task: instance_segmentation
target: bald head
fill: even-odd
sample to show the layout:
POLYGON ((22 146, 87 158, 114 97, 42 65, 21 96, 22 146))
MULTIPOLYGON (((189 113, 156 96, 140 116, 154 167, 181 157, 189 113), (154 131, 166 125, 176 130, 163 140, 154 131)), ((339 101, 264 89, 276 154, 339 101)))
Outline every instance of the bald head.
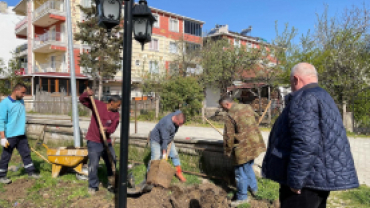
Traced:
POLYGON ((318 75, 317 71, 314 66, 308 63, 299 63, 292 68, 290 76, 291 88, 293 92, 298 90, 305 86, 305 85, 318 82, 318 75))

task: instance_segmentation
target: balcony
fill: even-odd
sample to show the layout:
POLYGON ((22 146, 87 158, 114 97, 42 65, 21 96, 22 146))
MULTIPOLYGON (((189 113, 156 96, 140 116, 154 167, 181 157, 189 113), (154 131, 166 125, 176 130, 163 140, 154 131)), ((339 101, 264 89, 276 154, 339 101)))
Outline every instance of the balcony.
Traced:
POLYGON ((13 10, 17 15, 26 16, 27 16, 27 0, 20 0, 20 1, 13 9, 13 10))
POLYGON ((65 21, 66 17, 66 14, 64 8, 64 1, 50 0, 43 4, 34 11, 33 16, 33 24, 37 26, 44 27, 46 27, 51 25, 59 21, 65 21))
POLYGON ((36 35, 34 39, 33 46, 33 50, 34 52, 43 53, 49 53, 57 51, 66 51, 66 39, 62 33, 58 32, 48 32, 40 35, 36 35))
POLYGON ((25 17, 21 20, 21 21, 17 23, 15 29, 15 33, 17 36, 21 36, 25 38, 27 38, 27 24, 28 20, 27 16, 25 17))
POLYGON ((49 63, 41 64, 36 64, 33 68, 33 72, 36 73, 43 73, 52 72, 67 73, 68 71, 68 67, 66 63, 64 62, 47 62, 49 63))
POLYGON ((27 63, 23 62, 21 63, 20 64, 20 69, 15 71, 15 74, 18 75, 28 75, 27 63))
POLYGON ((15 57, 22 57, 27 55, 27 51, 28 47, 27 43, 25 44, 23 44, 19 46, 15 49, 15 53, 12 55, 15 57))

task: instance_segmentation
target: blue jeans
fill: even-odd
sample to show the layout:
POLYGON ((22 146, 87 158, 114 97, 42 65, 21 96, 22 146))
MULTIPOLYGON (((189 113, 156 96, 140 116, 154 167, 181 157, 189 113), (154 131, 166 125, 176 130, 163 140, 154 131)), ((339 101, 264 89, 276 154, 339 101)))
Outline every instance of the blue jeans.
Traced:
POLYGON ((236 199, 239 200, 246 200, 247 198, 248 187, 250 187, 252 191, 257 192, 258 188, 256 177, 252 167, 254 163, 254 159, 244 164, 240 165, 234 167, 235 173, 236 184, 237 188, 237 192, 236 199))
MULTIPOLYGON (((151 155, 151 160, 157 160, 162 159, 162 155, 163 149, 162 151, 161 146, 158 142, 151 140, 150 139, 151 155)), ((181 165, 180 162, 179 156, 175 146, 175 144, 173 141, 171 147, 169 155, 170 159, 171 157, 172 162, 175 167, 181 165)), ((147 171, 149 171, 150 166, 150 162, 149 160, 147 171)), ((168 155, 168 152, 167 153, 168 155)))
MULTIPOLYGON (((99 166, 100 157, 102 157, 105 163, 107 170, 107 175, 108 177, 113 175, 111 164, 108 157, 107 151, 104 150, 104 146, 102 143, 98 143, 90 141, 87 141, 88 155, 89 160, 88 165, 88 179, 89 187, 92 188, 98 188, 99 186, 98 170, 99 166)), ((111 144, 109 142, 108 146, 112 156, 114 163, 116 163, 115 152, 111 144)))

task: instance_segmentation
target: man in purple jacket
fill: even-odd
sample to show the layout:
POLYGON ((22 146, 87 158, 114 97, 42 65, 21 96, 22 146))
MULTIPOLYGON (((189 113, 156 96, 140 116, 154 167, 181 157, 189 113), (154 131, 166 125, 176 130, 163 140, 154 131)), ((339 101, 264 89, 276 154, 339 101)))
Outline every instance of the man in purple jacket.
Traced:
MULTIPOLYGON (((88 173, 89 193, 94 194, 98 189, 99 185, 98 170, 100 157, 102 157, 106 164, 107 172, 108 177, 113 175, 111 164, 110 164, 107 152, 104 149, 103 138, 99 130, 99 125, 94 111, 93 111, 89 128, 86 137, 87 142, 89 163, 88 164, 88 173)), ((117 95, 112 95, 107 104, 101 101, 95 100, 96 105, 106 136, 110 152, 115 163, 115 152, 112 146, 111 141, 110 135, 114 133, 119 123, 119 114, 118 110, 121 105, 121 98, 117 95)), ((82 104, 92 110, 92 104, 89 96, 93 96, 93 92, 89 89, 82 94, 79 99, 82 104)))

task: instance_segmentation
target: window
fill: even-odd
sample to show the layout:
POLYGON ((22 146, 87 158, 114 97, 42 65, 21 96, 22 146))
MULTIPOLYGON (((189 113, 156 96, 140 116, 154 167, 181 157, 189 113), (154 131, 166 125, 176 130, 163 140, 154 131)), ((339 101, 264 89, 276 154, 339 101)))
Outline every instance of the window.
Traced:
POLYGON ((234 39, 234 47, 236 47, 240 48, 240 40, 238 39, 234 39))
POLYGON ((252 44, 251 43, 247 43, 247 48, 246 46, 247 52, 250 52, 252 48, 252 44))
POLYGON ((152 74, 159 74, 159 67, 157 61, 149 61, 149 73, 152 74))
POLYGON ((110 87, 103 87, 103 94, 110 94, 110 87))
POLYGON ((153 14, 153 15, 157 21, 154 22, 153 26, 157 28, 161 27, 160 26, 160 16, 157 14, 153 14))
POLYGON ((186 43, 186 51, 184 52, 190 52, 194 51, 199 50, 201 46, 199 45, 201 44, 190 43, 186 43))
POLYGON ((56 67, 55 57, 56 58, 55 56, 51 56, 50 59, 51 57, 51 62, 49 63, 51 63, 50 67, 53 69, 57 68, 56 67))
POLYGON ((179 32, 179 21, 175 19, 170 19, 170 26, 169 30, 175 32, 179 32))
POLYGON ((275 53, 274 49, 270 49, 270 55, 271 57, 275 57, 275 53))
POLYGON ((82 7, 87 8, 91 8, 91 0, 81 0, 81 2, 80 2, 82 7))
POLYGON ((170 42, 170 53, 178 53, 178 50, 177 43, 173 42, 170 42))
POLYGON ((265 46, 262 50, 262 55, 265 56, 266 56, 266 52, 267 48, 265 46))
POLYGON ((150 43, 149 48, 150 50, 154 50, 158 51, 159 49, 158 39, 152 39, 150 43))
POLYGON ((190 34, 197 36, 202 36, 202 28, 200 24, 190 21, 186 20, 185 19, 184 24, 185 33, 190 34))
POLYGON ((140 66, 140 61, 138 60, 136 60, 135 63, 136 66, 140 66))

